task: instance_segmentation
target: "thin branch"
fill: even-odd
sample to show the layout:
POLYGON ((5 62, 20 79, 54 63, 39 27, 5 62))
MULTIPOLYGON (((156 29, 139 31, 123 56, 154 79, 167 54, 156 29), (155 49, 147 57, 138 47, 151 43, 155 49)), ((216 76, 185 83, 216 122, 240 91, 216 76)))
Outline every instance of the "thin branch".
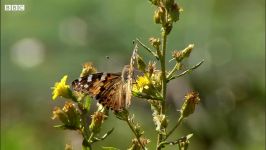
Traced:
POLYGON ((159 59, 158 55, 149 48, 144 44, 137 38, 138 39, 136 39, 139 44, 150 53, 151 53, 158 61, 159 59))
POLYGON ((200 66, 204 61, 203 59, 202 61, 197 64, 194 66, 186 70, 180 74, 173 76, 169 76, 168 81, 169 83, 169 81, 180 77, 185 75, 189 73, 200 66))
POLYGON ((113 132, 114 128, 113 128, 110 130, 105 134, 101 137, 100 138, 94 137, 93 136, 93 141, 92 142, 100 141, 105 139, 113 132))
POLYGON ((164 139, 165 140, 173 133, 180 124, 184 118, 182 117, 184 116, 180 116, 178 120, 176 125, 174 126, 172 130, 169 131, 169 133, 167 133, 164 139))
POLYGON ((186 136, 185 136, 173 141, 164 141, 160 143, 158 147, 163 147, 167 145, 172 145, 179 144, 180 149, 181 150, 182 150, 182 148, 185 150, 187 149, 187 145, 184 145, 184 147, 180 147, 181 146, 180 143, 182 142, 186 142, 188 145, 188 141, 193 135, 194 134, 190 134, 186 136))
POLYGON ((92 143, 93 138, 95 134, 92 132, 88 140, 89 143, 92 143))
POLYGON ((180 139, 173 141, 166 141, 162 142, 157 146, 160 147, 164 147, 166 145, 173 145, 178 144, 179 140, 180 139))
POLYGON ((137 134, 134 128, 130 122, 129 123, 129 119, 130 118, 126 119, 126 121, 128 125, 134 134, 138 142, 142 148, 144 150, 146 150, 145 146, 141 143, 140 138, 137 134))
POLYGON ((180 69, 180 63, 176 63, 174 67, 170 72, 167 77, 167 79, 172 76, 175 72, 176 71, 180 69))

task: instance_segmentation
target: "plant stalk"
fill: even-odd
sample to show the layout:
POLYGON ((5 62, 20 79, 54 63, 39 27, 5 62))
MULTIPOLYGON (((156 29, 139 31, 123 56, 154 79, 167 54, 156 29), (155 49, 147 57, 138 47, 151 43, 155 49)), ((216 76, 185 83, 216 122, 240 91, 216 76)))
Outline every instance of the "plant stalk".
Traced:
MULTIPOLYGON (((161 69, 162 75, 161 74, 162 82, 162 92, 161 90, 163 99, 161 102, 160 115, 164 115, 165 114, 166 98, 166 92, 167 88, 166 90, 167 79, 166 74, 165 59, 166 49, 167 35, 165 31, 166 30, 163 30, 162 35, 162 51, 159 58, 160 58, 161 69)), ((162 133, 158 133, 157 140, 157 145, 158 145, 162 142, 163 138, 163 134, 162 133)), ((157 147, 157 150, 161 150, 161 147, 157 147)))

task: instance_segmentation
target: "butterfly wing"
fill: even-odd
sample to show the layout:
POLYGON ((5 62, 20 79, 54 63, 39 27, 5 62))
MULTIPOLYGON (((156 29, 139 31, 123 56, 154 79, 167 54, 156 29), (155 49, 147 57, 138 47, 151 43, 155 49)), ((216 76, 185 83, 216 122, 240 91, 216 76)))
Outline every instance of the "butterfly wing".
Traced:
POLYGON ((104 106, 113 110, 118 111, 122 110, 123 108, 127 107, 125 99, 125 92, 123 88, 124 87, 123 82, 124 81, 120 80, 116 82, 115 82, 105 91, 101 94, 99 98, 99 102, 104 106))
POLYGON ((121 76, 118 72, 117 74, 113 73, 97 73, 82 77, 79 77, 81 78, 75 80, 72 82, 72 86, 75 91, 81 92, 89 95, 96 99, 99 99, 100 95, 111 87, 117 82, 120 80, 121 80, 121 76))
POLYGON ((125 96, 125 106, 127 107, 131 104, 132 90, 133 81, 134 69, 134 64, 137 56, 138 46, 136 43, 135 46, 133 50, 129 65, 125 67, 124 68, 122 72, 122 76, 126 75, 124 73, 126 69, 127 71, 127 80, 124 80, 124 77, 122 77, 122 81, 124 82, 123 85, 123 89, 125 96))
POLYGON ((125 99, 124 84, 123 80, 122 82, 121 74, 117 73, 116 74, 112 73, 95 73, 97 74, 92 74, 88 76, 82 77, 72 82, 72 86, 75 91, 81 92, 85 94, 87 94, 91 96, 95 99, 99 101, 104 107, 119 111, 120 110, 126 107, 125 99))

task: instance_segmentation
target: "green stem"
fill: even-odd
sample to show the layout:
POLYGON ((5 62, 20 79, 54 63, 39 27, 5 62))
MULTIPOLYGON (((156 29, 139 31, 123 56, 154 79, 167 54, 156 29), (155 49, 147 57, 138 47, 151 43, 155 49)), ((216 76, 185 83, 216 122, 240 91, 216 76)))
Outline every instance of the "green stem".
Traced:
POLYGON ((167 133, 164 139, 165 140, 173 133, 180 124, 184 118, 183 116, 180 116, 177 123, 173 128, 173 129, 168 132, 170 133, 167 133))
POLYGON ((126 119, 126 121, 128 125, 134 134, 138 142, 142 148, 144 150, 146 150, 143 144, 141 143, 140 138, 137 134, 134 128, 130 122, 129 123, 129 119, 126 119))
POLYGON ((92 138, 94 137, 94 133, 92 132, 88 140, 89 143, 92 143, 92 138))
POLYGON ((176 63, 174 67, 170 72, 167 77, 167 79, 171 77, 175 72, 176 71, 180 69, 180 63, 176 63))
POLYGON ((203 59, 202 61, 197 64, 194 66, 186 70, 180 74, 174 76, 170 76, 169 74, 167 81, 168 82, 171 80, 178 78, 187 74, 199 67, 204 61, 203 59))
MULTIPOLYGON (((166 49, 167 35, 165 31, 163 31, 162 34, 162 53, 159 55, 161 67, 162 76, 161 74, 162 82, 162 92, 161 90, 163 99, 161 102, 161 105, 160 114, 163 115, 165 114, 166 98, 166 89, 167 91, 166 87, 167 81, 166 74, 165 59, 166 49)), ((158 133, 157 140, 157 146, 161 143, 163 139, 163 135, 162 133, 158 133)), ((161 147, 157 147, 157 150, 161 150, 161 147)))
POLYGON ((165 32, 163 30, 162 37, 163 41, 162 46, 162 51, 161 62, 162 78, 162 92, 163 100, 162 105, 161 114, 165 114, 166 94, 166 85, 167 81, 166 74, 165 59, 166 48, 167 36, 165 32))

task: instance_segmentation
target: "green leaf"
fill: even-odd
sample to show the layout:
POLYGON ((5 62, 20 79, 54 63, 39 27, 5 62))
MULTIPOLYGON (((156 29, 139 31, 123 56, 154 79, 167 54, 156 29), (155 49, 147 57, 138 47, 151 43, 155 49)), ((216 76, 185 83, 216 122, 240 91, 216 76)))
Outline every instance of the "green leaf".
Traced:
POLYGON ((83 106, 88 112, 90 110, 91 102, 92 100, 90 96, 86 96, 84 100, 83 106))

